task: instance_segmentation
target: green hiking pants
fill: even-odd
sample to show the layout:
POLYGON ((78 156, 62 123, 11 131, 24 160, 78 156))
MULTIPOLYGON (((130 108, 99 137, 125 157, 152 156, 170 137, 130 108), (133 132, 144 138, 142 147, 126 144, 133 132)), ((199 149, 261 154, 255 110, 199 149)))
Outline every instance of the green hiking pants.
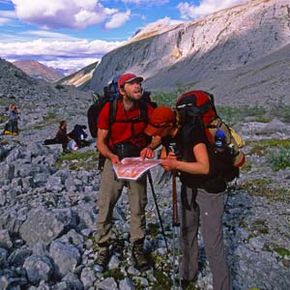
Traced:
POLYGON ((121 195, 123 189, 126 184, 128 187, 128 198, 131 215, 130 224, 130 239, 132 243, 145 237, 146 222, 145 219, 145 208, 147 204, 146 179, 146 175, 144 175, 136 181, 127 181, 119 179, 119 181, 115 176, 111 161, 107 158, 101 176, 101 183, 97 201, 97 206, 99 210, 97 218, 97 225, 96 242, 100 244, 108 242, 115 238, 112 231, 113 222, 112 224, 113 211, 116 204, 121 195))

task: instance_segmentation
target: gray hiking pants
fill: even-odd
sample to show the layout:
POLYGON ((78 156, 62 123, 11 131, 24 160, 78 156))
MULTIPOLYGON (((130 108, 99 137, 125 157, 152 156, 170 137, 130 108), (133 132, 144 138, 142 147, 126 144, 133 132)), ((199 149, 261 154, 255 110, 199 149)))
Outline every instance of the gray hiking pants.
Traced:
POLYGON ((112 231, 112 222, 113 210, 117 202, 121 195, 123 187, 127 184, 128 186, 128 198, 131 215, 130 226, 130 239, 132 243, 145 237, 146 222, 145 217, 145 208, 147 204, 146 181, 146 174, 136 181, 130 181, 118 180, 115 176, 111 161, 107 158, 102 172, 100 189, 97 204, 99 210, 97 220, 97 232, 95 238, 97 243, 101 244, 115 238, 112 231))
POLYGON ((224 193, 209 193, 202 189, 198 189, 196 190, 183 185, 181 192, 181 239, 182 259, 180 275, 182 279, 188 280, 192 280, 196 277, 198 269, 198 246, 197 235, 200 221, 201 231, 205 246, 205 250, 213 276, 213 290, 228 290, 232 289, 229 270, 226 262, 223 239, 222 221, 222 217, 224 210, 224 193))

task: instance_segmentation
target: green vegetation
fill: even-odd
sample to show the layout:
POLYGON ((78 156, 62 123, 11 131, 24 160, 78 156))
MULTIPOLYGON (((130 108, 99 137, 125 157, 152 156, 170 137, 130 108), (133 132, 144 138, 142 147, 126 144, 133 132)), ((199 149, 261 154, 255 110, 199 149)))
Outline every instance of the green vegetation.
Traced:
POLYGON ((170 93, 160 92, 153 95, 152 96, 152 100, 158 103, 158 105, 164 105, 174 107, 177 97, 177 93, 170 93))
POLYGON ((272 186, 272 182, 270 178, 266 179, 260 178, 262 179, 255 179, 244 182, 241 186, 241 188, 247 191, 250 195, 257 196, 263 196, 273 201, 282 201, 289 202, 290 200, 290 189, 286 188, 283 188, 283 186, 281 183, 281 187, 274 187, 272 186))
POLYGON ((58 115, 52 110, 54 109, 49 109, 47 113, 44 115, 43 116, 43 120, 37 124, 33 126, 33 129, 40 129, 44 128, 49 125, 53 123, 58 123, 60 121, 58 115))
POLYGON ((274 171, 279 171, 277 170, 286 169, 288 166, 290 169, 290 149, 288 148, 279 148, 273 152, 269 152, 266 157, 268 162, 270 163, 271 167, 274 171))
POLYGON ((156 279, 156 281, 153 286, 152 289, 160 290, 167 289, 171 289, 172 281, 171 282, 171 277, 165 274, 165 273, 158 269, 155 269, 154 272, 154 276, 156 279))
POLYGON ((217 106, 217 111, 220 116, 227 123, 231 126, 239 122, 243 122, 246 117, 253 117, 255 121, 260 121, 262 120, 268 122, 270 121, 270 119, 265 117, 266 112, 267 113, 266 109, 260 106, 242 106, 238 107, 222 106, 217 106))
POLYGON ((57 118, 57 117, 56 113, 50 110, 43 116, 43 120, 45 121, 49 121, 48 122, 53 120, 54 122, 57 118))
POLYGON ((121 271, 120 269, 111 269, 113 270, 109 270, 105 272, 104 271, 103 277, 104 275, 104 278, 112 277, 113 278, 117 281, 124 279, 125 276, 124 275, 121 271))
POLYGON ((86 152, 78 151, 72 151, 66 154, 62 154, 58 159, 56 163, 56 168, 60 168, 64 165, 68 167, 71 170, 80 170, 84 169, 85 170, 93 170, 97 168, 97 164, 98 154, 96 151, 84 151, 86 152))
POLYGON ((283 258, 288 257, 290 257, 290 250, 287 249, 282 247, 278 247, 274 248, 274 250, 277 254, 283 258))
POLYGON ((255 154, 259 156, 263 156, 268 152, 266 151, 272 148, 278 148, 276 147, 287 149, 289 150, 290 148, 290 139, 280 140, 282 139, 271 139, 269 140, 249 141, 247 143, 252 149, 251 148, 250 154, 255 154))
POLYGON ((273 170, 276 171, 290 167, 290 139, 280 140, 282 139, 272 139, 268 140, 250 141, 249 140, 248 145, 251 147, 250 154, 255 154, 259 156, 266 156, 267 161, 270 165, 273 170))
POLYGON ((261 220, 260 219, 256 220, 251 226, 251 229, 256 233, 260 235, 261 234, 268 234, 269 230, 268 231, 268 227, 265 220, 261 220))
POLYGON ((0 113, 0 123, 3 123, 7 121, 8 120, 8 116, 6 114, 0 113))

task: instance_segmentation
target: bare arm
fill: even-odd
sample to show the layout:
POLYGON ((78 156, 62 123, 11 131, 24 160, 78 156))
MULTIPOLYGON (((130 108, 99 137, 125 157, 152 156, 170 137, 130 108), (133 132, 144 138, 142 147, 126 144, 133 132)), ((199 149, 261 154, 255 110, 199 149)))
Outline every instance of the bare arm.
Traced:
POLYGON ((196 160, 195 162, 191 162, 181 161, 177 160, 175 154, 171 152, 168 155, 167 159, 161 161, 161 165, 163 166, 165 170, 176 170, 189 173, 192 174, 208 174, 209 172, 209 160, 206 146, 202 143, 199 143, 193 147, 193 152, 196 160))
POLYGON ((109 130, 103 129, 98 129, 97 136, 97 147, 100 153, 107 158, 111 160, 113 164, 118 163, 120 162, 119 157, 112 152, 109 148, 106 143, 106 140, 108 136, 109 130))

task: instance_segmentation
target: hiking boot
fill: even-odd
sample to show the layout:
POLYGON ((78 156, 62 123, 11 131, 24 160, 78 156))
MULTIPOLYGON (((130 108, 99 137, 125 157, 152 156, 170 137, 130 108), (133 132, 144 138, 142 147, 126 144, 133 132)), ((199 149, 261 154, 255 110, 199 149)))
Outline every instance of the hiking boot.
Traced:
POLYGON ((135 268, 142 271, 147 270, 151 267, 150 263, 143 248, 143 240, 139 241, 134 242, 132 252, 132 256, 135 268))
POLYGON ((110 256, 109 246, 108 245, 104 245, 99 248, 97 257, 95 270, 98 272, 103 272, 106 268, 109 262, 110 256))

